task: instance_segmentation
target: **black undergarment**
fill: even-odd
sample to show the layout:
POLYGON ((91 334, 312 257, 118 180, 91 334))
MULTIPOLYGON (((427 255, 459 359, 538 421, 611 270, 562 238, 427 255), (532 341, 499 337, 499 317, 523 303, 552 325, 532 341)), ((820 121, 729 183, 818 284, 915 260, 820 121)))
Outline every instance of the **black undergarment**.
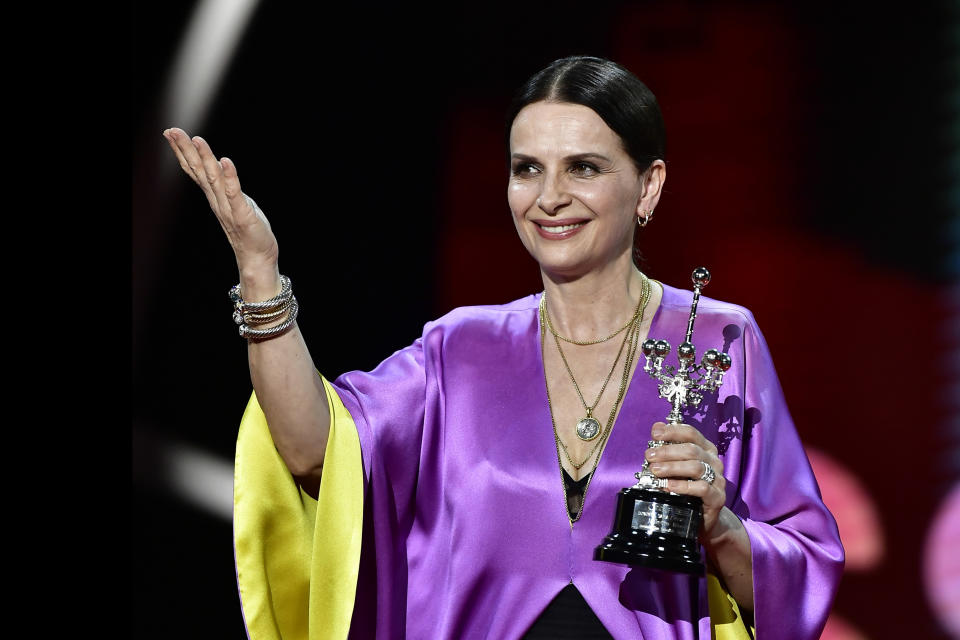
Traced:
MULTIPOLYGON (((569 639, 586 640, 608 640, 612 637, 589 606, 572 582, 561 590, 541 614, 523 637, 526 640, 548 639, 553 640, 569 639)), ((582 508, 584 491, 591 474, 586 475, 578 480, 573 480, 566 471, 562 470, 571 521, 575 519, 582 508)))
POLYGON ((567 504, 571 520, 576 519, 582 507, 585 489, 588 482, 592 474, 592 472, 585 475, 578 480, 573 480, 571 476, 567 473, 566 469, 561 468, 563 480, 566 488, 567 504))

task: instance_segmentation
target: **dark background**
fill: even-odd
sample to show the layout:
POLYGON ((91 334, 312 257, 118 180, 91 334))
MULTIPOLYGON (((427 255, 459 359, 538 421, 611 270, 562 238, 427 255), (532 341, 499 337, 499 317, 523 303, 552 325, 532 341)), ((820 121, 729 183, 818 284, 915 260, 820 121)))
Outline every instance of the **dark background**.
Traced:
MULTIPOLYGON (((443 10, 393 4, 303 8, 287 3, 263 3, 252 17, 209 112, 195 131, 236 162, 244 188, 266 212, 279 239, 281 271, 292 278, 301 308, 298 320, 320 371, 331 378, 349 369, 368 369, 418 336, 424 323, 459 305, 504 302, 542 289, 536 266, 517 240, 507 209, 502 117, 512 92, 525 78, 557 57, 579 53, 611 57, 635 72, 657 94, 666 122, 668 179, 655 219, 645 232, 646 273, 670 284, 687 288, 692 267, 707 264, 715 276, 706 294, 750 307, 766 336, 802 439, 855 477, 878 516, 884 554, 868 566, 847 568, 834 613, 865 638, 947 637, 931 609, 922 579, 924 537, 936 510, 958 478, 956 391, 957 303, 950 300, 957 255, 956 188, 960 110, 958 12, 951 2, 916 3, 896 12, 816 2, 790 8, 750 2, 664 2, 488 3, 443 10)), ((181 500, 162 483, 164 443, 183 443, 231 463, 239 417, 251 392, 244 342, 237 336, 226 291, 238 279, 232 253, 200 191, 180 171, 160 132, 171 125, 163 108, 167 74, 195 2, 133 5, 132 392, 134 637, 243 638, 244 634, 234 575, 231 523, 181 500)))

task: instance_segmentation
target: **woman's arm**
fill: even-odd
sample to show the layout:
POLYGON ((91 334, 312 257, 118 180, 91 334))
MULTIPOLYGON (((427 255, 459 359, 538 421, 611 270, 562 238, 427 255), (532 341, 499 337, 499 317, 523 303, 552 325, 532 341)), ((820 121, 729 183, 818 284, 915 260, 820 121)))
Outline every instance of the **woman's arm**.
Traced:
MULTIPOLYGON (((315 495, 318 488, 329 431, 329 411, 325 392, 299 328, 295 325, 280 336, 261 341, 248 340, 248 357, 252 384, 265 415, 275 444, 288 469, 308 492, 315 495)), ((234 251, 238 266, 241 294, 246 302, 266 301, 280 293, 281 285, 278 263, 278 244, 266 218, 254 201, 242 192, 235 164, 228 158, 217 159, 207 143, 200 137, 190 138, 182 129, 170 128, 163 134, 176 155, 182 169, 203 191, 234 251)), ((280 318, 271 325, 257 325, 258 329, 280 324, 285 318, 280 318)))

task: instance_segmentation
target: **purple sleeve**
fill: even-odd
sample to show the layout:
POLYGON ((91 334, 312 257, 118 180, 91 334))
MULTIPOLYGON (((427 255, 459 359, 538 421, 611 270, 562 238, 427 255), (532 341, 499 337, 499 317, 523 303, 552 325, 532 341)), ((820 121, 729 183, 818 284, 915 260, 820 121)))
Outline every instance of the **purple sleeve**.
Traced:
POLYGON ((428 384, 422 338, 393 354, 370 372, 355 371, 343 374, 332 385, 356 424, 360 442, 364 483, 364 519, 356 601, 350 637, 397 637, 403 634, 407 605, 407 558, 405 543, 413 522, 425 420, 429 415, 427 398, 434 386, 428 384))
POLYGON ((420 455, 420 445, 423 430, 426 389, 422 338, 418 338, 412 345, 396 352, 369 372, 353 371, 342 375, 332 384, 357 425, 361 447, 365 481, 370 484, 372 469, 391 477, 379 478, 399 494, 393 497, 399 512, 405 504, 409 507, 420 455))
POLYGON ((758 639, 775 638, 782 640, 810 640, 819 638, 837 590, 844 563, 844 554, 835 520, 823 503, 817 483, 788 410, 767 345, 752 316, 748 314, 743 336, 744 358, 744 393, 743 455, 740 461, 739 490, 731 508, 744 522, 751 544, 754 592, 754 621, 758 639))

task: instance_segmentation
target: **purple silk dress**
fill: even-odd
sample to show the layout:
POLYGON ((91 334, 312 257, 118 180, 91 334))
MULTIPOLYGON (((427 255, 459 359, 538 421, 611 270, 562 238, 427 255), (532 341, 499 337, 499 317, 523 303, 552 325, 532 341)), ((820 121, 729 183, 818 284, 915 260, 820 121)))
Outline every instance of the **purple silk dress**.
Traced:
MULTIPOLYGON (((592 553, 612 528, 618 490, 634 484, 653 422, 664 420, 670 405, 658 396, 657 384, 642 372, 642 357, 584 501, 582 518, 570 526, 545 388, 538 315, 539 294, 504 305, 459 308, 425 326, 421 339, 383 361, 373 372, 347 372, 333 383, 358 428, 366 483, 363 554, 352 628, 353 637, 410 638, 519 638, 561 590, 571 581, 614 638, 711 638, 705 579, 700 579, 696 613, 692 610, 691 577, 595 561, 592 553)), ((766 344, 750 312, 742 307, 700 297, 694 339, 700 353, 711 347, 728 351, 734 362, 719 391, 684 413, 686 420, 718 446, 727 482, 727 506, 742 519, 751 540, 755 598, 754 625, 759 639, 818 639, 830 609, 843 566, 843 552, 834 518, 827 510, 789 414, 766 344)), ((678 345, 683 340, 693 293, 665 286, 663 298, 648 335, 678 345)))

